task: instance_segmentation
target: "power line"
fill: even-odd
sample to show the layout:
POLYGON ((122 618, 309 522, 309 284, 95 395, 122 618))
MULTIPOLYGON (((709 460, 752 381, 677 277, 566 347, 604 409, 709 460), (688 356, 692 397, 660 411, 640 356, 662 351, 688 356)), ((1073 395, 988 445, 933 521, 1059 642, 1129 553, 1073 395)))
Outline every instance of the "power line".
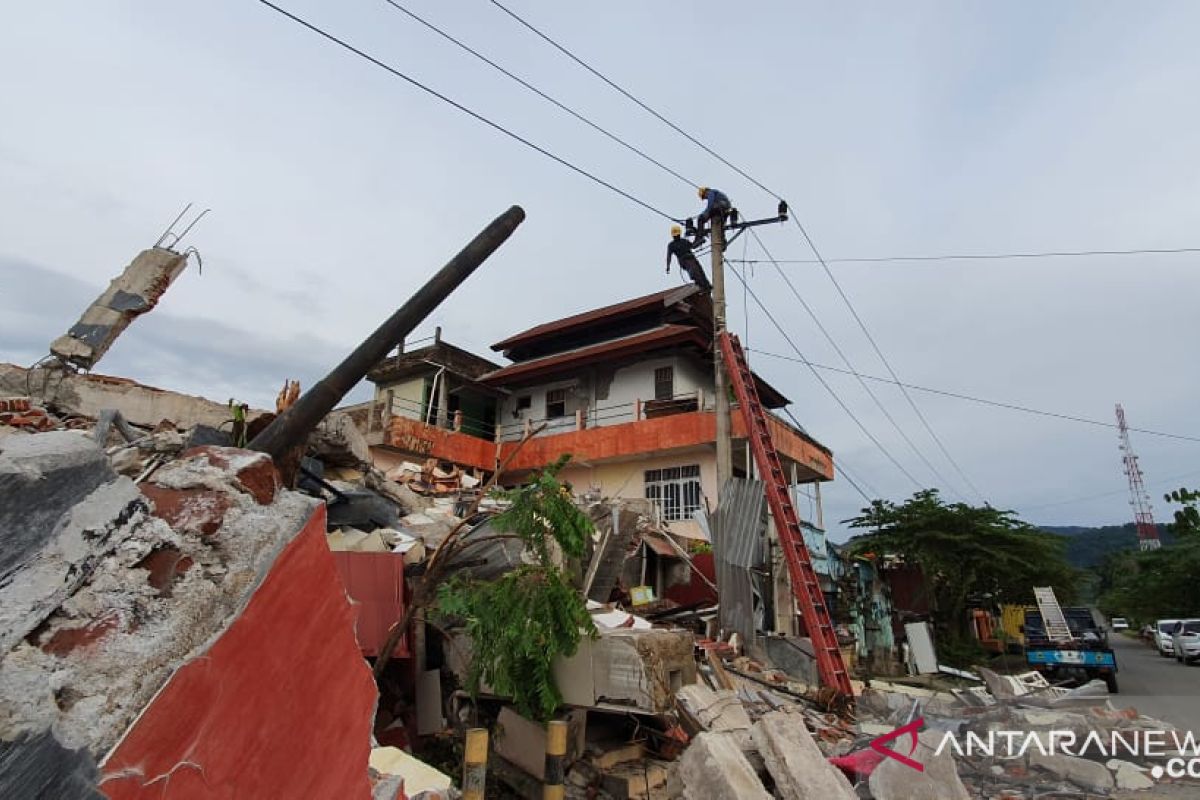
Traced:
POLYGON ((881 349, 854 306, 818 250, 814 242, 797 216, 793 214, 792 219, 838 293, 889 374, 900 388, 902 393, 926 430, 944 456, 963 480, 980 499, 984 499, 983 495, 950 453, 912 397, 881 349))
POLYGON ((809 364, 810 368, 817 379, 845 412, 855 423, 863 433, 885 456, 895 467, 919 489, 924 488, 920 482, 901 464, 865 426, 818 371, 808 361, 793 340, 762 302, 757 295, 740 274, 735 270, 731 270, 754 300, 756 304, 798 355, 801 363, 809 364))
POLYGON ((681 221, 624 190, 523 137, 486 117, 333 35, 267 0, 257 0, 263 5, 391 74, 496 130, 544 156, 604 187, 651 212, 674 222, 681 221))
POLYGON ((574 109, 566 105, 471 47, 400 4, 394 0, 384 0, 387 4, 469 53, 548 102, 649 162, 687 185, 695 187, 696 183, 600 125, 574 109))
MULTIPOLYGON (((1146 248, 1122 250, 1095 250, 961 254, 840 258, 826 258, 824 263, 873 263, 896 262, 929 262, 963 260, 1001 260, 1104 256, 1159 255, 1200 253, 1200 248, 1184 247, 1186 248, 1146 248)), ((778 264, 817 264, 822 262, 816 259, 777 259, 778 264)), ((761 263, 755 260, 730 260, 739 263, 761 263)))
MULTIPOLYGON (((840 457, 835 460, 834 464, 835 470, 839 470, 851 485, 863 498, 869 505, 873 500, 863 489, 860 483, 878 497, 878 493, 864 480, 860 478, 856 481, 845 467, 844 460, 840 457)), ((799 422, 789 409, 785 407, 783 411, 797 428, 803 430, 804 426, 799 422)))
MULTIPOLYGON (((1128 488, 1123 488, 1117 490, 1065 500, 1023 507, 1023 512, 1048 508, 1099 499, 1121 494, 1127 494, 1128 488)), ((1175 481, 1199 475, 1200 471, 1191 471, 1177 476, 1150 482, 1150 486, 1163 486, 1171 484, 1175 481)))
MULTIPOLYGON (((1114 423, 1074 415, 1042 410, 1016 404, 982 398, 951 391, 910 384, 900 384, 894 379, 862 373, 865 379, 884 383, 900 385, 908 389, 1025 413, 1070 421, 1113 429, 1117 427, 1114 423)), ((752 352, 771 357, 804 364, 813 369, 850 375, 850 371, 836 367, 811 362, 804 359, 755 349, 746 348, 752 352)), ((1139 428, 1129 427, 1130 431, 1153 436, 1185 441, 1200 442, 1200 437, 1139 428)))
POLYGON ((770 252, 755 230, 752 227, 749 231, 767 258, 774 266, 799 303, 816 325, 850 372, 855 375, 862 387, 871 398, 879 410, 940 484, 948 487, 957 492, 917 446, 903 429, 863 378, 856 370, 847 355, 823 324, 784 271, 774 260, 770 252))
MULTIPOLYGON (((744 170, 737 166, 603 74, 562 45, 496 0, 491 0, 492 3, 529 30, 627 98, 763 191, 777 199, 783 199, 780 194, 771 190, 744 170)), ((791 217, 816 257, 824 267, 825 271, 880 359, 899 384, 899 380, 894 370, 819 252, 808 233, 794 212, 791 217)), ((901 391, 940 450, 963 480, 978 497, 983 498, 982 494, 951 455, 913 399, 901 385, 901 391)))
POLYGON ((606 76, 520 16, 496 0, 490 0, 493 4, 513 19, 628 99, 737 173, 777 199, 781 197, 768 189, 743 170, 726 159, 692 135, 606 76))

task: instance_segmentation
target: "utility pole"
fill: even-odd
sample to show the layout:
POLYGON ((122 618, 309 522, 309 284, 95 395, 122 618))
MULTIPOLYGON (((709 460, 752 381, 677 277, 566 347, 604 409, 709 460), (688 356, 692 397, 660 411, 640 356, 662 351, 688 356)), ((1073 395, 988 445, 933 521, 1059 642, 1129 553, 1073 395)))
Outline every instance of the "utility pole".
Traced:
POLYGON ((732 475, 732 453, 729 384, 719 339, 720 335, 726 331, 726 308, 723 252, 725 248, 725 222, 722 214, 715 214, 711 220, 711 241, 712 295, 714 319, 714 354, 716 433, 716 471, 718 496, 725 483, 732 475))

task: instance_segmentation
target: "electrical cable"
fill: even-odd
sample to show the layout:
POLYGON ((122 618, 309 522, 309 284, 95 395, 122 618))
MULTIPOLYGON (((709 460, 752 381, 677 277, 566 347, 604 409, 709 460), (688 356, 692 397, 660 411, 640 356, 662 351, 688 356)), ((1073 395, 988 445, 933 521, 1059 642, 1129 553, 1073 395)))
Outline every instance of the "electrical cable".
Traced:
MULTIPOLYGON (((1022 512, 1078 503, 1118 495, 1128 495, 1129 487, 1124 488, 1098 494, 1030 506, 1024 506, 1022 512)), ((1149 482, 1148 486, 1165 486, 1182 479, 1200 475, 1200 471, 1190 471, 1190 472, 1163 479, 1149 482)))
MULTIPOLYGON (((887 449, 866 427, 819 372, 814 368, 809 366, 816 378, 863 433, 885 456, 895 467, 919 489, 925 488, 887 449)), ((733 273, 744 286, 759 308, 797 354, 801 363, 809 363, 793 340, 783 328, 736 269, 732 269, 733 273)))
POLYGON ((393 0, 382 1, 469 53, 548 102, 626 148, 680 181, 694 188, 698 185, 678 172, 598 124, 574 109, 566 105, 425 19, 393 0))
POLYGON ((751 235, 767 258, 771 262, 792 293, 848 369, 858 380, 862 387, 874 402, 876 406, 917 457, 930 471, 941 485, 946 487, 961 497, 961 493, 957 491, 917 446, 854 367, 848 356, 820 320, 808 303, 798 291, 785 271, 775 262, 770 252, 754 228, 749 228, 751 235))
MULTIPOLYGON (((497 0, 489 1, 513 19, 624 96, 766 193, 781 201, 783 196, 771 190, 744 170, 737 166, 609 78, 497 0)), ((816 257, 824 266, 826 272, 878 356, 899 383, 898 377, 849 299, 825 262, 798 217, 793 213, 791 217, 816 257)), ((939 449, 974 493, 982 499, 982 494, 951 455, 926 418, 906 390, 901 386, 902 392, 939 449)))
MULTIPOLYGON (((1113 429, 1117 429, 1117 424, 1074 415, 1042 410, 1007 402, 991 400, 961 393, 912 384, 898 384, 908 389, 927 393, 1025 413, 1070 421, 1113 429)), ((804 364, 813 369, 850 375, 850 371, 840 368, 808 361, 804 359, 756 349, 750 351, 766 356, 804 364)), ((1129 426, 1128 431, 1159 437, 1185 441, 1200 442, 1200 437, 1129 426)), ((865 379, 890 384, 897 384, 896 380, 890 378, 861 373, 865 379)))
POLYGON ((773 195, 778 199, 783 199, 768 189, 744 171, 723 157, 647 104, 616 83, 520 16, 496 0, 490 0, 493 4, 513 19, 624 96, 706 152, 769 194, 773 195))
MULTIPOLYGON (((857 491, 869 505, 873 500, 862 487, 865 486, 873 494, 877 497, 880 496, 876 490, 860 477, 857 481, 845 466, 843 458, 834 459, 834 468, 842 474, 856 491, 857 491)), ((803 427, 791 411, 785 407, 783 411, 791 421, 798 429, 803 430, 803 427)))
MULTIPOLYGON (((963 260, 999 260, 1053 258, 1111 256, 1189 254, 1200 253, 1200 248, 1185 247, 1164 249, 1146 248, 1122 250, 1097 250, 960 254, 839 258, 825 259, 825 263, 873 263, 896 262, 929 262, 963 260)), ((777 259, 778 264, 817 264, 821 262, 816 259, 777 259)), ((738 263, 758 263, 754 260, 729 260, 738 263)))
POLYGON ((369 62, 406 82, 496 130, 544 156, 604 187, 651 212, 673 222, 682 223, 682 221, 651 205, 628 192, 574 164, 499 124, 348 43, 347 42, 267 0, 258 0, 259 3, 369 62))

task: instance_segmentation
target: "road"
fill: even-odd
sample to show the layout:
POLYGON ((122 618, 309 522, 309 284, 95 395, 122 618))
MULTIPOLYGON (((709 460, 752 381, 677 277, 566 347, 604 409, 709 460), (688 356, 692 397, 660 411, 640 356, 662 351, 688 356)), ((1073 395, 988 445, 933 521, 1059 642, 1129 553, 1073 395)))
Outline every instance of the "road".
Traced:
POLYGON ((1169 722, 1180 728, 1200 734, 1200 665, 1182 665, 1171 659, 1163 658, 1152 648, 1135 639, 1113 632, 1109 638, 1117 658, 1120 693, 1112 697, 1113 704, 1119 708, 1132 706, 1143 714, 1169 722))

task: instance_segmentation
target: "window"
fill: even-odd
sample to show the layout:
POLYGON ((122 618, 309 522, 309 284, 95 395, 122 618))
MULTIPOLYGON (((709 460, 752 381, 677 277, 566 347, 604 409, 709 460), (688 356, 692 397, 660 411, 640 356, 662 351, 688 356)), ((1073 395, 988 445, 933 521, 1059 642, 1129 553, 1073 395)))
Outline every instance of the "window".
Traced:
POLYGON ((673 367, 667 366, 655 370, 654 375, 654 384, 655 400, 671 400, 674 396, 673 373, 673 367))
POLYGON ((700 465, 685 466, 645 471, 645 497, 655 503, 661 512, 664 521, 677 521, 690 518, 694 512, 701 508, 700 465))
POLYGON ((566 416, 566 394, 565 389, 548 390, 545 395, 546 411, 545 415, 547 419, 557 418, 566 416))
POLYGON ((522 410, 531 409, 532 399, 530 394, 516 397, 516 410, 520 411, 522 410))

